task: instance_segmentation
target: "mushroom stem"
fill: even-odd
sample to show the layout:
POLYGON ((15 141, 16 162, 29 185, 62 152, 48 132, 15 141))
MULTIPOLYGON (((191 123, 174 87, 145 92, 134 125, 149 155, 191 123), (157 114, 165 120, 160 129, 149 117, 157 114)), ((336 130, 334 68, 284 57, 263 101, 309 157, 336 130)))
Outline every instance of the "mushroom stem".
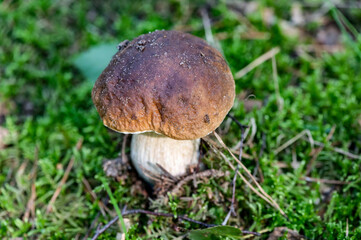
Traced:
POLYGON ((192 140, 177 140, 158 134, 149 132, 133 135, 131 143, 131 157, 133 164, 141 177, 150 183, 154 183, 154 177, 159 177, 164 172, 157 166, 159 165, 173 176, 180 176, 185 174, 190 167, 198 164, 199 148, 200 139, 192 140))

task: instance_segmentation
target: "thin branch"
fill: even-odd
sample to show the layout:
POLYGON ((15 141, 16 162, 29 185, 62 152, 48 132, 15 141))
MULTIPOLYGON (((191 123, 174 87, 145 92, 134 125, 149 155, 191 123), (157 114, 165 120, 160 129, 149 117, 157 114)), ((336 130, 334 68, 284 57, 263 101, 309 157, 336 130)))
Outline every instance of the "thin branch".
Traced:
MULTIPOLYGON (((263 195, 248 182, 244 176, 238 171, 238 174, 241 178, 251 190, 261 198, 271 205, 273 206, 273 203, 267 198, 263 195)), ((236 168, 234 166, 228 159, 224 154, 224 153, 215 148, 214 146, 209 143, 209 145, 215 153, 220 155, 227 163, 231 168, 231 169, 235 171, 236 168)), ((234 158, 237 160, 239 159, 234 158)))
MULTIPOLYGON (((331 150, 343 155, 344 155, 350 158, 351 159, 361 159, 361 156, 359 155, 354 154, 346 151, 340 148, 329 146, 331 147, 326 147, 329 148, 331 150)), ((313 141, 313 144, 317 146, 325 147, 325 144, 322 143, 317 141, 313 141)), ((305 140, 309 141, 311 140, 307 139, 305 140)))
MULTIPOLYGON (((222 139, 220 137, 216 132, 213 132, 217 139, 221 144, 230 154, 242 168, 251 179, 253 180, 260 192, 259 192, 246 180, 242 174, 238 171, 238 173, 242 179, 257 195, 262 196, 263 199, 267 199, 266 201, 268 202, 278 210, 279 210, 282 215, 288 219, 287 215, 284 212, 273 198, 270 197, 263 189, 253 176, 249 171, 242 163, 242 162, 237 159, 231 151, 224 143, 222 139)), ((233 168, 231 169, 234 169, 234 165, 233 168)))
POLYGON ((231 214, 236 215, 235 208, 234 209, 235 197, 236 181, 237 177, 237 173, 239 169, 240 165, 238 164, 235 170, 235 172, 232 183, 232 197, 230 209, 226 217, 222 223, 222 225, 226 225, 231 215, 231 214))
POLYGON ((307 177, 306 177, 302 178, 302 179, 308 182, 316 182, 328 184, 339 185, 345 185, 350 183, 348 182, 336 180, 324 179, 323 179, 307 177))
POLYGON ((91 231, 95 226, 95 224, 99 218, 100 214, 99 211, 96 216, 92 221, 90 226, 85 235, 83 238, 83 240, 87 240, 89 235, 91 231))
MULTIPOLYGON (((124 216, 136 214, 143 214, 157 216, 175 218, 174 214, 168 213, 163 213, 148 211, 149 210, 137 209, 129 210, 123 209, 122 214, 122 216, 124 216)), ((219 226, 217 225, 204 223, 190 218, 183 215, 181 215, 176 217, 176 219, 180 219, 181 220, 190 222, 195 223, 207 228, 212 227, 219 226)), ((102 228, 96 231, 95 235, 93 236, 92 240, 95 240, 112 225, 120 219, 116 216, 108 223, 102 228)), ((245 231, 241 231, 245 234, 252 234, 256 236, 260 236, 260 234, 256 232, 245 231)))
POLYGON ((244 125, 241 123, 233 116, 228 113, 227 116, 228 117, 232 119, 241 129, 248 128, 250 127, 248 125, 244 125))

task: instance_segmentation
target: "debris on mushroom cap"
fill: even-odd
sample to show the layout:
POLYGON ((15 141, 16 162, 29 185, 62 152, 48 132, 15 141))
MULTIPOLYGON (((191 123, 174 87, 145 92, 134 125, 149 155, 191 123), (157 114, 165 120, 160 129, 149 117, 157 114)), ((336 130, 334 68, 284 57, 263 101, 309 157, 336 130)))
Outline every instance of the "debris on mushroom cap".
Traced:
POLYGON ((201 39, 186 33, 174 31, 157 31, 137 37, 132 42, 126 42, 113 57, 110 63, 97 80, 92 92, 92 99, 103 121, 104 125, 118 132, 136 133, 141 132, 153 131, 175 139, 195 139, 205 136, 218 127, 232 106, 235 95, 235 85, 230 69, 220 53, 201 39))

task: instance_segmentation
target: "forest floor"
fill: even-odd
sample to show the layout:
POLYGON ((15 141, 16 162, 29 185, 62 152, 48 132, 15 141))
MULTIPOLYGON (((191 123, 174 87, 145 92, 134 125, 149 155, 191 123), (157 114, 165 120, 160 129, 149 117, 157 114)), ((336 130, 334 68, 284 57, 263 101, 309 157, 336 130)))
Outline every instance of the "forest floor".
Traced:
POLYGON ((47 239, 89 239, 99 233, 98 239, 122 239, 120 224, 115 223, 100 234, 99 230, 117 216, 117 208, 138 209, 155 213, 167 213, 174 217, 157 216, 135 212, 123 212, 128 231, 127 239, 230 239, 234 238, 261 239, 302 239, 361 239, 361 34, 361 5, 355 1, 287 1, 186 1, 79 1, 71 0, 59 1, 34 0, 30 1, 1 1, 0 6, 0 231, 0 238, 47 239), (235 214, 231 214, 226 224, 236 228, 219 228, 215 233, 197 234, 197 229, 205 229, 202 225, 175 217, 184 215, 201 223, 221 225, 230 210, 233 195, 232 184, 237 163, 215 134, 211 134, 202 141, 202 161, 207 171, 191 181, 186 181, 175 195, 169 194, 177 183, 169 180, 154 193, 145 186, 128 161, 130 137, 113 132, 104 127, 91 100, 91 91, 94 81, 116 51, 117 43, 157 29, 185 31, 205 39, 223 53, 234 75, 236 86, 236 99, 230 115, 248 128, 242 134, 237 122, 228 116, 216 132, 238 159, 243 134, 242 162, 251 174, 241 167, 238 172, 245 178, 237 177, 234 198, 235 214), (260 236, 249 234, 235 236, 229 233, 236 229, 258 232, 260 236), (103 169, 104 163, 116 170, 112 177, 103 169), (264 193, 256 193, 258 185, 263 188, 264 193))

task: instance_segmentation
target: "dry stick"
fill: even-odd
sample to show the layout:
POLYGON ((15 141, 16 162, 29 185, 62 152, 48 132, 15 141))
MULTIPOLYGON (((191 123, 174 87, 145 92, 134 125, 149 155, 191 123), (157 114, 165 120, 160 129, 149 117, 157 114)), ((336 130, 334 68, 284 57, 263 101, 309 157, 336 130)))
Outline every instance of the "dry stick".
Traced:
POLYGON ((264 181, 264 177, 261 169, 259 165, 260 165, 259 160, 262 156, 266 147, 266 135, 263 131, 262 136, 262 142, 260 151, 258 155, 259 156, 255 158, 256 164, 253 174, 254 177, 256 177, 257 171, 259 174, 260 182, 262 183, 264 181))
POLYGON ((38 159, 38 149, 36 146, 35 151, 35 160, 33 166, 32 171, 30 175, 30 179, 32 180, 31 190, 31 194, 29 199, 27 203, 27 207, 23 217, 23 221, 25 221, 29 219, 31 212, 32 217, 35 218, 35 209, 36 191, 36 185, 35 185, 37 173, 38 159))
MULTIPOLYGON (((333 147, 329 147, 329 149, 338 153, 346 156, 352 159, 361 159, 361 156, 348 152, 340 148, 333 147)), ((326 145, 322 143, 317 141, 313 141, 313 143, 314 145, 323 147, 326 145)), ((306 141, 310 142, 309 138, 308 140, 307 138, 306 141)))
POLYGON ((304 178, 300 178, 308 182, 316 182, 328 184, 339 185, 345 185, 351 183, 349 182, 348 182, 337 180, 323 179, 307 177, 302 177, 304 178))
MULTIPOLYGON (((226 225, 231 215, 232 214, 236 215, 235 208, 234 210, 235 197, 236 181, 237 177, 237 173, 239 169, 240 165, 238 163, 235 170, 235 172, 234 177, 232 183, 232 196, 230 209, 226 217, 222 223, 222 225, 226 225)), ((243 146, 244 140, 244 128, 246 128, 249 126, 239 125, 241 130, 241 135, 239 155, 239 161, 242 161, 243 146)), ((235 118, 232 117, 232 119, 237 121, 238 122, 235 118)))
MULTIPOLYGON (((235 170, 235 174, 232 183, 232 197, 230 209, 227 215, 222 224, 222 225, 226 225, 231 215, 232 214, 236 215, 235 208, 234 210, 235 197, 236 181, 237 177, 237 173, 239 169, 240 165, 238 163, 237 166, 235 170)), ((242 125, 237 119, 232 116, 228 114, 228 115, 231 119, 237 123, 240 128, 241 132, 241 138, 239 146, 239 161, 242 161, 243 149, 244 142, 245 138, 244 129, 249 127, 246 125, 242 125)), ((252 125, 252 134, 250 139, 247 143, 254 140, 253 139, 253 138, 255 134, 256 130, 255 122, 254 118, 252 118, 251 123, 253 123, 252 125)))
MULTIPOLYGON (((244 181, 248 187, 250 187, 252 191, 253 191, 261 198, 271 205, 273 205, 271 201, 264 196, 250 184, 242 174, 238 171, 238 175, 241 177, 242 181, 244 181)), ((234 166, 222 152, 217 149, 208 142, 209 145, 215 153, 221 155, 221 156, 228 164, 231 168, 231 169, 235 171, 236 168, 234 166)))
POLYGON ((313 139, 310 131, 308 130, 303 130, 302 132, 296 135, 296 136, 289 140, 281 146, 275 150, 275 155, 282 151, 294 143, 305 135, 307 135, 309 137, 309 141, 311 145, 312 149, 313 149, 314 144, 314 140, 313 139))
POLYGON ((235 79, 238 79, 242 77, 252 70, 266 61, 270 59, 280 51, 280 49, 279 47, 275 47, 262 55, 253 61, 248 65, 239 71, 235 74, 235 79))
MULTIPOLYGON (((46 214, 50 213, 52 210, 52 206, 60 193, 63 186, 66 182, 72 168, 75 160, 75 159, 74 155, 70 160, 67 167, 65 172, 64 175, 59 183, 57 188, 52 197, 48 205, 46 210, 46 214)), ((82 145, 83 140, 82 138, 77 142, 76 147, 76 149, 79 151, 82 145)))
POLYGON ((201 178, 199 179, 210 177, 222 177, 226 175, 226 173, 222 171, 213 169, 209 169, 198 173, 193 174, 195 175, 190 175, 186 177, 177 183, 177 184, 170 192, 171 195, 178 195, 179 192, 183 185, 184 185, 190 181, 192 181, 194 177, 195 178, 201 178))
POLYGON ((257 195, 262 196, 263 199, 267 199, 270 204, 274 206, 277 210, 279 210, 282 215, 288 219, 287 215, 284 212, 274 200, 266 193, 253 176, 249 171, 234 155, 230 150, 224 143, 222 139, 220 137, 216 132, 213 132, 217 139, 221 144, 230 154, 237 162, 252 180, 253 180, 260 192, 259 192, 247 181, 246 180, 240 172, 238 170, 238 173, 242 179, 257 195))
POLYGON ((83 240, 87 240, 91 231, 95 226, 95 224, 97 221, 100 215, 99 212, 98 212, 96 216, 91 223, 91 224, 84 237, 83 236, 83 240))
MULTIPOLYGON (((125 216, 135 214, 143 214, 157 216, 168 217, 175 218, 174 214, 168 213, 164 213, 152 212, 147 210, 139 209, 135 209, 131 210, 123 210, 122 212, 122 216, 125 216)), ((208 228, 217 226, 219 225, 205 223, 180 215, 182 216, 177 216, 178 219, 198 224, 208 228)), ((97 239, 100 235, 101 234, 106 231, 109 227, 117 221, 118 221, 118 216, 116 216, 107 224, 101 229, 96 232, 92 239, 93 240, 97 239)), ((242 231, 242 233, 247 234, 252 234, 256 236, 260 236, 260 234, 256 232, 246 231, 242 231)))
MULTIPOLYGON (((316 149, 313 155, 311 160, 310 161, 307 166, 305 175, 308 176, 310 174, 315 161, 316 160, 318 156, 321 152, 323 150, 324 146, 320 146, 320 147, 316 149)), ((331 129, 331 130, 326 138, 326 142, 328 142, 332 137, 335 131, 336 127, 335 124, 331 129)))
POLYGON ((226 217, 222 223, 223 226, 226 225, 229 219, 231 214, 232 214, 236 215, 235 208, 234 210, 235 197, 236 181, 237 177, 237 173, 239 169, 239 164, 238 164, 235 170, 234 179, 233 177, 232 186, 232 196, 230 209, 226 217))
MULTIPOLYGON (((204 140, 206 140, 204 141, 211 143, 208 145, 213 145, 215 147, 220 148, 224 148, 217 142, 216 142, 209 137, 210 136, 206 136, 202 138, 204 140)), ((239 150, 235 150, 238 149, 239 149, 240 143, 240 142, 232 149, 231 150, 233 153, 238 155, 240 154, 239 150)), ((248 159, 252 159, 252 156, 244 152, 242 152, 242 158, 248 159)), ((246 129, 245 133, 248 131, 246 129)), ((247 134, 245 134, 243 135, 247 136, 247 134)))
POLYGON ((85 187, 87 192, 91 195, 92 199, 94 202, 96 201, 98 205, 103 216, 106 216, 105 210, 109 213, 111 212, 104 204, 102 201, 98 200, 97 201, 98 197, 97 196, 92 189, 88 181, 84 178, 82 178, 82 181, 85 187))

